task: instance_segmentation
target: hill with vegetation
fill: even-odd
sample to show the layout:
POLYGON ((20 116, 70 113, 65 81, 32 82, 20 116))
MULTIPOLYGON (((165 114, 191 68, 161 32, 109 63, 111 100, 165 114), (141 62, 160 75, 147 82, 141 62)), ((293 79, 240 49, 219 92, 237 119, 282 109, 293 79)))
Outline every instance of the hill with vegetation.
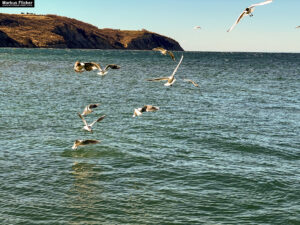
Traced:
POLYGON ((110 28, 100 29, 90 24, 70 18, 54 15, 17 14, 6 14, 0 13, 0 47, 14 47, 47 48, 73 48, 96 49, 119 49, 142 50, 149 50, 159 46, 171 50, 176 50, 181 51, 183 50, 177 41, 165 36, 145 30, 134 31, 128 30, 108 29, 110 28))

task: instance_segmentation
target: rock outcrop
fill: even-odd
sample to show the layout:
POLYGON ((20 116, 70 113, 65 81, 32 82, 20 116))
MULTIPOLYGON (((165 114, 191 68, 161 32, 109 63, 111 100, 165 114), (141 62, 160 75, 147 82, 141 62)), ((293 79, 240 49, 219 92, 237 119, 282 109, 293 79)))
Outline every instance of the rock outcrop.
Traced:
POLYGON ((0 47, 11 47, 64 48, 104 49, 119 49, 142 50, 150 50, 156 47, 163 47, 169 50, 174 50, 183 51, 179 43, 172 39, 146 30, 135 31, 111 29, 100 29, 92 25, 73 19, 55 15, 11 14, 4 14, 0 13, 0 47))

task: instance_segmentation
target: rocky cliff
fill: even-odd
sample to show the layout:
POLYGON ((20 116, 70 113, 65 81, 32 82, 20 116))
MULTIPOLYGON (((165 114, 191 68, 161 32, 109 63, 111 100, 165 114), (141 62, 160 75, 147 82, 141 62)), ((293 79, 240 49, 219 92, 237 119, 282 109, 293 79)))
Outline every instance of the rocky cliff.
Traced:
POLYGON ((163 47, 170 50, 176 50, 181 51, 183 50, 179 44, 179 43, 172 39, 146 30, 136 31, 109 29, 100 29, 92 25, 70 18, 54 15, 10 14, 4 14, 0 13, 0 47, 26 47, 49 48, 76 48, 99 49, 120 49, 143 50, 149 50, 155 47, 163 47))

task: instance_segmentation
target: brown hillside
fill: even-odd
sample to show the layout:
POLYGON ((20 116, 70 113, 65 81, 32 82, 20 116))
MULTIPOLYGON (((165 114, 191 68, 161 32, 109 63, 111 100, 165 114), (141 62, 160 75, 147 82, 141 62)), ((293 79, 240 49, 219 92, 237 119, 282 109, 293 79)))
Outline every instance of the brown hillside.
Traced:
POLYGON ((73 19, 65 17, 53 15, 11 14, 4 14, 0 13, 0 47, 32 47, 55 48, 73 48, 118 49, 139 49, 148 50, 160 46, 172 50, 183 50, 179 44, 179 43, 172 39, 146 30, 136 31, 109 29, 99 29, 92 25, 73 19))

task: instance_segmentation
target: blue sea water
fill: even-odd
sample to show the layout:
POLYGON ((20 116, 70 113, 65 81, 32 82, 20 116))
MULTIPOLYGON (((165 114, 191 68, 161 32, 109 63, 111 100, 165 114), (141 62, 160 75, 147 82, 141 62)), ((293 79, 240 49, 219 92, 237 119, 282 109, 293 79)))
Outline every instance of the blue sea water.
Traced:
POLYGON ((165 87, 162 82, 147 82, 146 79, 171 75, 176 65, 170 58, 151 51, 24 49, 13 49, 1 48, 0 53, 0 180, 0 224, 300 224, 300 54, 264 53, 175 52, 177 63, 182 53, 185 57, 176 75, 176 81, 172 87, 165 87), (112 70, 103 78, 95 72, 74 73, 73 66, 76 60, 98 62, 103 66, 109 63, 121 65, 121 70, 112 70), (94 133, 88 133, 82 130, 83 123, 77 115, 90 103, 102 104, 86 117, 89 123, 102 115, 106 115, 105 119, 94 126, 94 133), (160 106, 160 111, 143 113, 142 117, 132 118, 133 110, 146 104, 160 106), (99 139, 101 143, 71 150, 75 139, 99 139), (199 83, 199 88, 183 81, 184 77, 199 83))

